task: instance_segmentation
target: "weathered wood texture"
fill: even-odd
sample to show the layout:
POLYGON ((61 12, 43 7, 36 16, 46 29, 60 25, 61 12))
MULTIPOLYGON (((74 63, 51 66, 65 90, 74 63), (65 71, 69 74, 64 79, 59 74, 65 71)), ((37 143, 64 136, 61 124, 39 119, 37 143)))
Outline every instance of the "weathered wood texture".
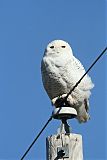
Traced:
POLYGON ((74 134, 70 133, 71 134, 61 134, 53 135, 49 137, 47 137, 46 142, 47 156, 47 160, 83 160, 83 156, 82 141, 82 136, 78 134, 74 134), (66 154, 65 152, 65 156, 62 155, 61 157, 58 153, 58 151, 62 148, 62 150, 65 150, 66 154), (68 156, 66 156, 67 153, 68 156))

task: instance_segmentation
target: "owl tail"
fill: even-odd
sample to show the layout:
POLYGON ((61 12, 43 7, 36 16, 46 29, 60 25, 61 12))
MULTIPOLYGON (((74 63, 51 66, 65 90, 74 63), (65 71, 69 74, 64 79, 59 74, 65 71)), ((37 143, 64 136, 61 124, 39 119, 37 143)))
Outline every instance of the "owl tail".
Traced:
POLYGON ((90 116, 88 112, 89 108, 89 100, 87 99, 85 99, 81 105, 81 107, 80 105, 77 109, 76 107, 77 113, 77 118, 80 123, 82 123, 87 122, 90 118, 90 116))

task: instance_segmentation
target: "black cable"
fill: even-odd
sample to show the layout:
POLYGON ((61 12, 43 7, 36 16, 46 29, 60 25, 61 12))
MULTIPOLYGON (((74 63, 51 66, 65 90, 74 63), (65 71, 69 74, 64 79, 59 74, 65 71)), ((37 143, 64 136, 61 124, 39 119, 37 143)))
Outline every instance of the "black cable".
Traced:
POLYGON ((23 160, 31 148, 39 137, 48 124, 52 119, 54 117, 51 116, 46 123, 39 133, 31 144, 26 151, 20 160, 23 160))
POLYGON ((95 60, 91 65, 87 71, 85 73, 75 85, 70 91, 67 95, 66 98, 67 100, 68 97, 72 92, 78 85, 81 81, 91 69, 102 56, 106 51, 107 50, 107 46, 102 52, 95 60))
POLYGON ((85 73, 80 79, 68 93, 66 97, 65 98, 60 100, 60 98, 59 98, 57 106, 58 104, 59 107, 64 105, 64 103, 67 103, 67 99, 69 96, 71 94, 81 81, 91 69, 102 56, 106 51, 107 50, 107 46, 95 60, 91 65, 87 71, 85 73))
MULTIPOLYGON (((95 64, 101 57, 106 51, 107 50, 107 46, 96 59, 85 73, 75 85, 69 92, 67 95, 63 100, 59 101, 60 106, 62 103, 63 105, 65 101, 67 101, 68 96, 73 92, 71 91, 75 91, 74 90, 85 76, 91 69, 95 64)), ((23 160, 31 148, 37 140, 46 127, 52 119, 53 117, 53 115, 51 115, 51 116, 46 123, 39 133, 29 147, 20 160, 23 160)), ((60 112, 58 110, 58 112, 56 114, 60 112)))

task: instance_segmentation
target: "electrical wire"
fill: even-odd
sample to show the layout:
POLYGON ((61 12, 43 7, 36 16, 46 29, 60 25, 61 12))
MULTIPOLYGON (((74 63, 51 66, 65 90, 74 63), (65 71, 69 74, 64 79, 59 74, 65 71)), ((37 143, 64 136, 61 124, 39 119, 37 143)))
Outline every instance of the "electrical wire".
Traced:
POLYGON ((39 137, 48 124, 52 119, 53 117, 51 115, 50 117, 44 126, 38 134, 34 140, 28 148, 20 160, 23 160, 32 147, 39 137))
POLYGON ((67 95, 66 98, 67 100, 68 97, 72 92, 78 85, 81 81, 91 69, 102 56, 106 51, 107 50, 107 46, 95 60, 91 65, 87 71, 85 73, 75 85, 70 91, 67 95))
POLYGON ((92 68, 96 63, 102 56, 106 51, 107 50, 107 46, 101 53, 94 61, 91 65, 87 70, 85 73, 74 86, 68 93, 66 97, 61 100, 61 102, 59 99, 58 106, 63 106, 65 102, 66 104, 67 100, 67 99, 69 96, 79 84, 86 75, 92 68))
MULTIPOLYGON (((107 50, 107 46, 95 60, 91 65, 89 68, 85 73, 75 85, 68 93, 67 95, 63 100, 59 102, 61 106, 62 103, 63 105, 65 101, 67 101, 68 96, 71 94, 81 81, 92 68, 96 63, 102 56, 106 51, 107 50)), ((38 134, 34 140, 28 148, 20 160, 23 160, 34 144, 42 133, 52 119, 53 117, 53 116, 52 114, 44 126, 38 134)), ((58 112, 56 114, 60 112, 58 110, 58 112)))

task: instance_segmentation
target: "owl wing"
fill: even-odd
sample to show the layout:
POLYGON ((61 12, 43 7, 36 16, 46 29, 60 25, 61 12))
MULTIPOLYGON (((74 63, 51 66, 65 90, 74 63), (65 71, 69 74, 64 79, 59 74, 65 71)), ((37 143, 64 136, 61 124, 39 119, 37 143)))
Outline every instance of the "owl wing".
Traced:
MULTIPOLYGON (((88 90, 92 89, 94 86, 94 84, 92 82, 90 77, 86 74, 85 76, 81 81, 79 85, 80 88, 85 91, 88 90)), ((79 60, 77 58, 73 57, 74 64, 75 70, 75 71, 78 75, 79 79, 84 75, 86 71, 85 70, 83 66, 79 60)))

